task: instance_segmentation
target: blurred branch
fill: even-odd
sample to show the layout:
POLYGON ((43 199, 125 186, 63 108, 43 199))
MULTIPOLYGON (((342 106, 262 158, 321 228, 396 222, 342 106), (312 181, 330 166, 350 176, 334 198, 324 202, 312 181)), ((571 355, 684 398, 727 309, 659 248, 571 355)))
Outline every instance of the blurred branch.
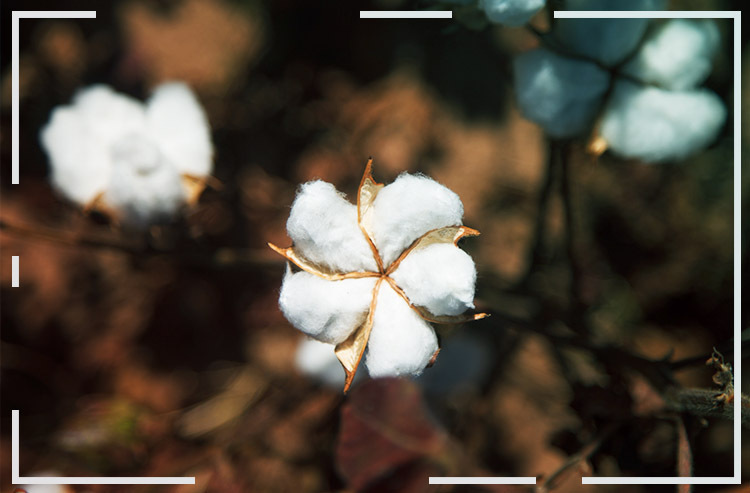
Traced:
POLYGON ((558 469, 553 473, 540 485, 536 486, 535 493, 546 493, 558 487, 561 481, 575 468, 588 463, 589 459, 593 456, 603 443, 619 426, 617 423, 610 423, 595 439, 585 446, 577 453, 573 455, 558 469))
MULTIPOLYGON (((677 416, 676 423, 678 436, 677 459, 677 477, 692 477, 693 471, 693 457, 683 417, 677 416)), ((688 484, 677 485, 677 493, 691 493, 692 489, 692 485, 688 484)))
POLYGON ((554 180, 554 176, 556 149, 555 141, 549 140, 547 151, 548 153, 544 179, 537 201, 537 214, 534 229, 534 238, 527 259, 527 269, 519 284, 522 286, 528 285, 529 281, 535 270, 542 260, 545 240, 545 232, 550 199, 552 192, 552 187, 554 180))
MULTIPOLYGON (((687 413, 695 416, 720 418, 729 420, 733 420, 734 416, 733 402, 724 402, 720 400, 721 392, 704 389, 688 389, 673 387, 662 393, 668 410, 687 413)), ((750 428, 750 398, 742 394, 735 394, 734 398, 740 397, 741 401, 740 407, 741 411, 741 425, 746 428, 750 428)))
POLYGON ((277 267, 284 264, 284 259, 265 249, 246 249, 220 248, 213 251, 203 252, 199 251, 193 252, 181 250, 156 248, 147 241, 142 241, 127 243, 122 241, 123 234, 114 239, 101 236, 76 234, 45 227, 12 224, 0 219, 0 231, 20 237, 36 239, 72 247, 82 247, 111 250, 134 256, 167 256, 180 261, 219 268, 260 267, 277 267))

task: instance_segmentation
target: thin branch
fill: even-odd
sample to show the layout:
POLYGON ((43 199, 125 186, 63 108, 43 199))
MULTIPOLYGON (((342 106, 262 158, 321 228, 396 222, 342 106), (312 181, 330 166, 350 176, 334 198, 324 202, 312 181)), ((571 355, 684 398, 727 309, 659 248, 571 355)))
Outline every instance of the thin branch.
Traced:
MULTIPOLYGON (((683 417, 678 416, 676 422, 678 437, 677 462, 677 473, 678 477, 692 477, 693 473, 693 457, 683 417)), ((692 493, 692 485, 688 484, 677 485, 677 493, 692 493)))
POLYGON ((586 445, 577 453, 569 457, 567 461, 558 469, 553 473, 540 485, 535 488, 535 493, 546 493, 556 488, 568 472, 588 461, 604 442, 620 425, 616 423, 610 423, 595 439, 586 445))
MULTIPOLYGON (((700 417, 710 417, 733 420, 734 416, 733 402, 725 403, 717 398, 722 394, 717 390, 697 389, 691 388, 687 389, 672 387, 663 393, 667 409, 673 411, 686 413, 700 417)), ((735 393, 734 398, 741 398, 741 425, 746 428, 750 428, 750 398, 742 394, 735 393)))
POLYGON ((528 255, 526 271, 520 283, 522 285, 527 285, 536 268, 540 264, 543 254, 545 239, 545 233, 550 200, 553 188, 556 150, 556 145, 554 141, 549 140, 548 147, 548 153, 544 179, 537 201, 537 213, 534 230, 534 238, 528 255))

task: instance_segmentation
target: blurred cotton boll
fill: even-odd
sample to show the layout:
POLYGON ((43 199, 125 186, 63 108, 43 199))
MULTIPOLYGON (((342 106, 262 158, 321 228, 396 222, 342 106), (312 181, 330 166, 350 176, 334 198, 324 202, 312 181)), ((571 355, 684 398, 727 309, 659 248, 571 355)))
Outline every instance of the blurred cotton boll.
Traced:
POLYGON ((699 89, 687 91, 669 91, 653 87, 643 86, 624 80, 616 82, 614 91, 606 107, 601 121, 600 134, 606 141, 610 150, 626 158, 637 158, 649 162, 657 162, 681 159, 707 146, 715 140, 726 118, 726 110, 720 98, 714 93, 706 89, 699 89))
MULTIPOLYGON (((649 19, 557 19, 553 32, 555 40, 566 50, 576 54, 591 58, 607 66, 612 66, 624 60, 626 56, 634 50, 645 33, 649 19)), ((565 4, 566 10, 576 11, 597 10, 609 11, 626 10, 663 10, 666 6, 666 0, 567 0, 565 4)))
POLYGON ((189 88, 181 83, 169 83, 158 87, 145 105, 104 85, 97 85, 81 90, 70 105, 56 108, 41 133, 41 143, 50 160, 52 186, 64 196, 83 207, 98 208, 128 225, 142 228, 173 217, 185 203, 194 199, 191 188, 185 183, 203 180, 212 172, 213 150, 208 123, 202 108, 189 88))
POLYGON ((534 14, 544 7, 546 0, 479 0, 479 5, 484 11, 487 17, 491 22, 511 26, 520 26, 528 22, 534 14))
MULTIPOLYGON (((295 365, 301 372, 316 381, 328 387, 339 389, 345 376, 345 372, 341 364, 335 355, 332 345, 314 339, 304 338, 299 343, 295 357, 295 365)), ((367 373, 363 367, 357 374, 355 378, 355 382, 361 379, 367 373)))
POLYGON ((712 20, 673 19, 666 22, 649 35, 635 56, 623 66, 622 72, 647 83, 652 83, 668 89, 681 90, 695 87, 706 79, 711 71, 713 58, 719 48, 720 36, 716 23, 712 20))
POLYGON ((563 138, 580 135, 588 129, 599 108, 610 81, 610 75, 594 64, 561 56, 543 48, 539 48, 523 54, 514 60, 514 70, 516 94, 519 105, 524 116, 540 125, 552 138, 563 138))

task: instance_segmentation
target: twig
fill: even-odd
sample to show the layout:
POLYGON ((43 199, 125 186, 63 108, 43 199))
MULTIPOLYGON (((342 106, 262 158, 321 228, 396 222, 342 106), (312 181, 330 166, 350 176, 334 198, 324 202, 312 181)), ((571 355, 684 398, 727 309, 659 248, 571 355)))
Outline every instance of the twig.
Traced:
POLYGON ((527 265, 527 269, 519 284, 523 286, 527 285, 536 268, 542 259, 545 240, 545 232, 550 199, 553 187, 556 150, 556 145, 554 141, 549 140, 548 149, 548 156, 544 179, 538 198, 537 213, 534 231, 534 239, 528 254, 527 265))
MULTIPOLYGON (((692 477, 693 471, 693 458, 687 433, 683 417, 678 416, 676 422, 678 437, 677 462, 677 473, 678 477, 692 477)), ((688 484, 677 485, 677 493, 692 493, 692 485, 688 484)))
MULTIPOLYGON (((682 412, 701 417, 712 417, 733 420, 734 416, 733 402, 724 403, 716 399, 721 393, 714 390, 698 389, 692 388, 686 389, 674 387, 668 389, 663 393, 667 409, 678 412, 682 412)), ((741 411, 741 425, 746 428, 750 428, 750 398, 741 393, 735 393, 735 399, 739 397, 741 401, 740 407, 741 411)))
POLYGON ((587 462, 600 447, 607 438, 619 427, 619 423, 610 423, 595 439, 586 445, 577 453, 569 457, 567 461, 558 469, 553 473, 540 485, 535 488, 535 493, 546 493, 559 486, 559 482, 563 479, 565 473, 582 463, 587 462))

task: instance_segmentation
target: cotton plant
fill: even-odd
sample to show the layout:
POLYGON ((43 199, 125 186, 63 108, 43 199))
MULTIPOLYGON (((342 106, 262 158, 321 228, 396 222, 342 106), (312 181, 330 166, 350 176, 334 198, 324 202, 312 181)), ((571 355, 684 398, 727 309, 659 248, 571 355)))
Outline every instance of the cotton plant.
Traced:
MULTIPOLYGON (((524 115, 541 126, 551 138, 570 138, 582 136, 594 131, 592 150, 598 152, 608 149, 622 157, 640 159, 647 162, 662 162, 682 159, 710 145, 716 138, 726 119, 726 109, 721 99, 710 90, 699 87, 710 73, 712 61, 719 47, 719 30, 713 21, 673 19, 658 25, 648 25, 649 19, 558 19, 552 32, 544 38, 545 45, 520 55, 514 62, 514 82, 518 104, 524 115)), ((662 10, 667 4, 662 0, 636 0, 628 1, 578 0, 565 2, 568 8, 583 10, 662 10)))
POLYGON ((145 104, 113 90, 105 85, 94 85, 78 92, 70 105, 55 108, 40 135, 41 143, 49 158, 51 184, 60 194, 87 210, 97 210, 128 226, 143 228, 175 217, 183 206, 195 203, 209 180, 213 167, 213 149, 208 121, 202 108, 192 91, 183 83, 173 82, 159 85, 145 104))
POLYGON ((294 244, 290 248, 268 245, 289 261, 279 296, 279 306, 292 325, 314 339, 329 344, 345 371, 344 392, 348 390, 363 359, 371 377, 418 375, 437 357, 439 350, 437 337, 431 323, 456 323, 483 318, 486 314, 463 314, 473 308, 476 271, 473 259, 456 245, 462 237, 479 235, 478 231, 462 225, 463 207, 461 200, 454 192, 426 176, 404 173, 387 186, 376 182, 371 173, 373 162, 369 160, 358 190, 356 206, 351 203, 329 183, 318 180, 303 184, 298 191, 287 222, 287 231, 294 244))

